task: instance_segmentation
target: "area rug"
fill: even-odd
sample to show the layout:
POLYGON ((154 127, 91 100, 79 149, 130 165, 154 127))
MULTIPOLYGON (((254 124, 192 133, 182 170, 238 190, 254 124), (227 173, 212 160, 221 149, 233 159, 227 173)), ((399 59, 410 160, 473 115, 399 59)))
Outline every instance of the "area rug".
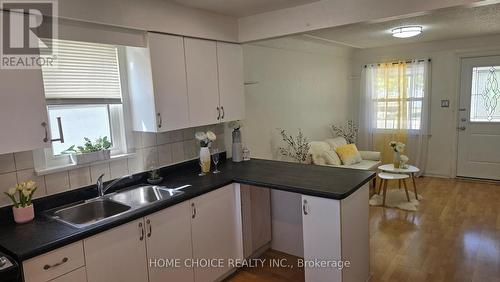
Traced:
MULTIPOLYGON (((413 211, 417 211, 419 204, 420 200, 422 200, 422 197, 419 193, 418 196, 419 200, 416 200, 413 192, 409 190, 410 202, 407 201, 406 195, 404 189, 388 189, 386 199, 386 207, 397 208, 402 210, 413 211)), ((383 195, 374 194, 369 201, 370 206, 381 206, 383 202, 383 195)))

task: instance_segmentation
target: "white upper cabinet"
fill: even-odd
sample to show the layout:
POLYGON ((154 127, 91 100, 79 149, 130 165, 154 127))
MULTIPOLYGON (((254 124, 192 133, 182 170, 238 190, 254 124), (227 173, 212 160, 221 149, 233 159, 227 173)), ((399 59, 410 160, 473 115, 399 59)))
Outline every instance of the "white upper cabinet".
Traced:
POLYGON ((28 70, 0 70, 0 130, 2 137, 0 141, 0 154, 23 151, 50 146, 50 133, 49 126, 44 127, 42 124, 47 122, 47 111, 45 101, 44 89, 41 70, 39 69, 32 69, 28 70))
POLYGON ((218 75, 217 70, 217 53, 216 42, 213 41, 189 38, 184 39, 185 45, 186 67, 187 76, 189 105, 189 114, 191 126, 197 126, 213 124, 220 122, 221 114, 219 103, 218 75))
POLYGON ((243 54, 242 47, 238 44, 234 44, 219 42, 217 42, 218 75, 219 81, 219 88, 221 113, 221 121, 225 122, 228 121, 244 119, 245 115, 244 79, 243 70, 243 54))
POLYGON ((189 114, 186 77, 186 67, 184 55, 184 44, 183 37, 152 33, 149 33, 149 45, 154 89, 159 131, 167 131, 189 127, 189 114))
POLYGON ((182 37, 162 34, 148 33, 148 39, 149 49, 144 48, 128 47, 126 49, 128 82, 134 131, 161 132, 185 128, 189 127, 189 114, 186 79, 186 69, 184 55, 184 43, 182 37))
POLYGON ((243 73, 243 57, 241 45, 207 40, 153 33, 148 33, 148 40, 149 48, 126 47, 128 85, 134 131, 160 132, 219 123, 234 120, 243 119, 245 115, 245 107, 243 73))

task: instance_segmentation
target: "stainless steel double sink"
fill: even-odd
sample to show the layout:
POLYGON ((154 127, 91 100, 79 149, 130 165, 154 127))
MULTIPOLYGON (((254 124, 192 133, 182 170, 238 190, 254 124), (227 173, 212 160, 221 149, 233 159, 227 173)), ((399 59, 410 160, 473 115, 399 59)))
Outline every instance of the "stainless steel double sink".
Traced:
POLYGON ((74 204, 64 206, 47 211, 46 215, 52 218, 76 227, 80 228, 92 225, 100 222, 152 204, 154 203, 171 199, 184 193, 182 189, 189 187, 190 185, 183 186, 172 189, 161 186, 156 186, 147 185, 143 186, 138 186, 129 188, 97 198, 74 204))

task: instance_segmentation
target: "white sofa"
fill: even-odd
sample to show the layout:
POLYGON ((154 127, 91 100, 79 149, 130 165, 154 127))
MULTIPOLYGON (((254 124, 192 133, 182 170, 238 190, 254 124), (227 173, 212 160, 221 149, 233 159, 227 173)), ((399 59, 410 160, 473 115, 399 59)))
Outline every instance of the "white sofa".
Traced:
POLYGON ((310 142, 310 149, 309 153, 313 164, 322 165, 342 167, 356 169, 376 171, 381 162, 380 152, 370 151, 359 151, 362 159, 360 162, 350 165, 345 165, 341 163, 340 159, 335 151, 337 147, 347 144, 347 141, 342 137, 337 137, 335 138, 327 139, 323 141, 316 141, 310 142))

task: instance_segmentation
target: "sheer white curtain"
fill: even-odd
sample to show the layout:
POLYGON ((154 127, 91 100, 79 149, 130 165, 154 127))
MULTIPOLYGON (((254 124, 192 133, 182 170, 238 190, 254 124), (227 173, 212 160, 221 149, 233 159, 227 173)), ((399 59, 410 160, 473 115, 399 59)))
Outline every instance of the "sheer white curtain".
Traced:
POLYGON ((382 159, 385 163, 390 162, 392 155, 388 149, 388 141, 393 140, 401 141, 407 144, 407 149, 405 153, 410 159, 410 164, 417 166, 424 172, 426 163, 429 132, 430 62, 426 60, 407 62, 393 62, 375 65, 368 65, 362 71, 360 91, 359 132, 358 144, 360 148, 367 150, 376 150, 382 152, 382 159))

